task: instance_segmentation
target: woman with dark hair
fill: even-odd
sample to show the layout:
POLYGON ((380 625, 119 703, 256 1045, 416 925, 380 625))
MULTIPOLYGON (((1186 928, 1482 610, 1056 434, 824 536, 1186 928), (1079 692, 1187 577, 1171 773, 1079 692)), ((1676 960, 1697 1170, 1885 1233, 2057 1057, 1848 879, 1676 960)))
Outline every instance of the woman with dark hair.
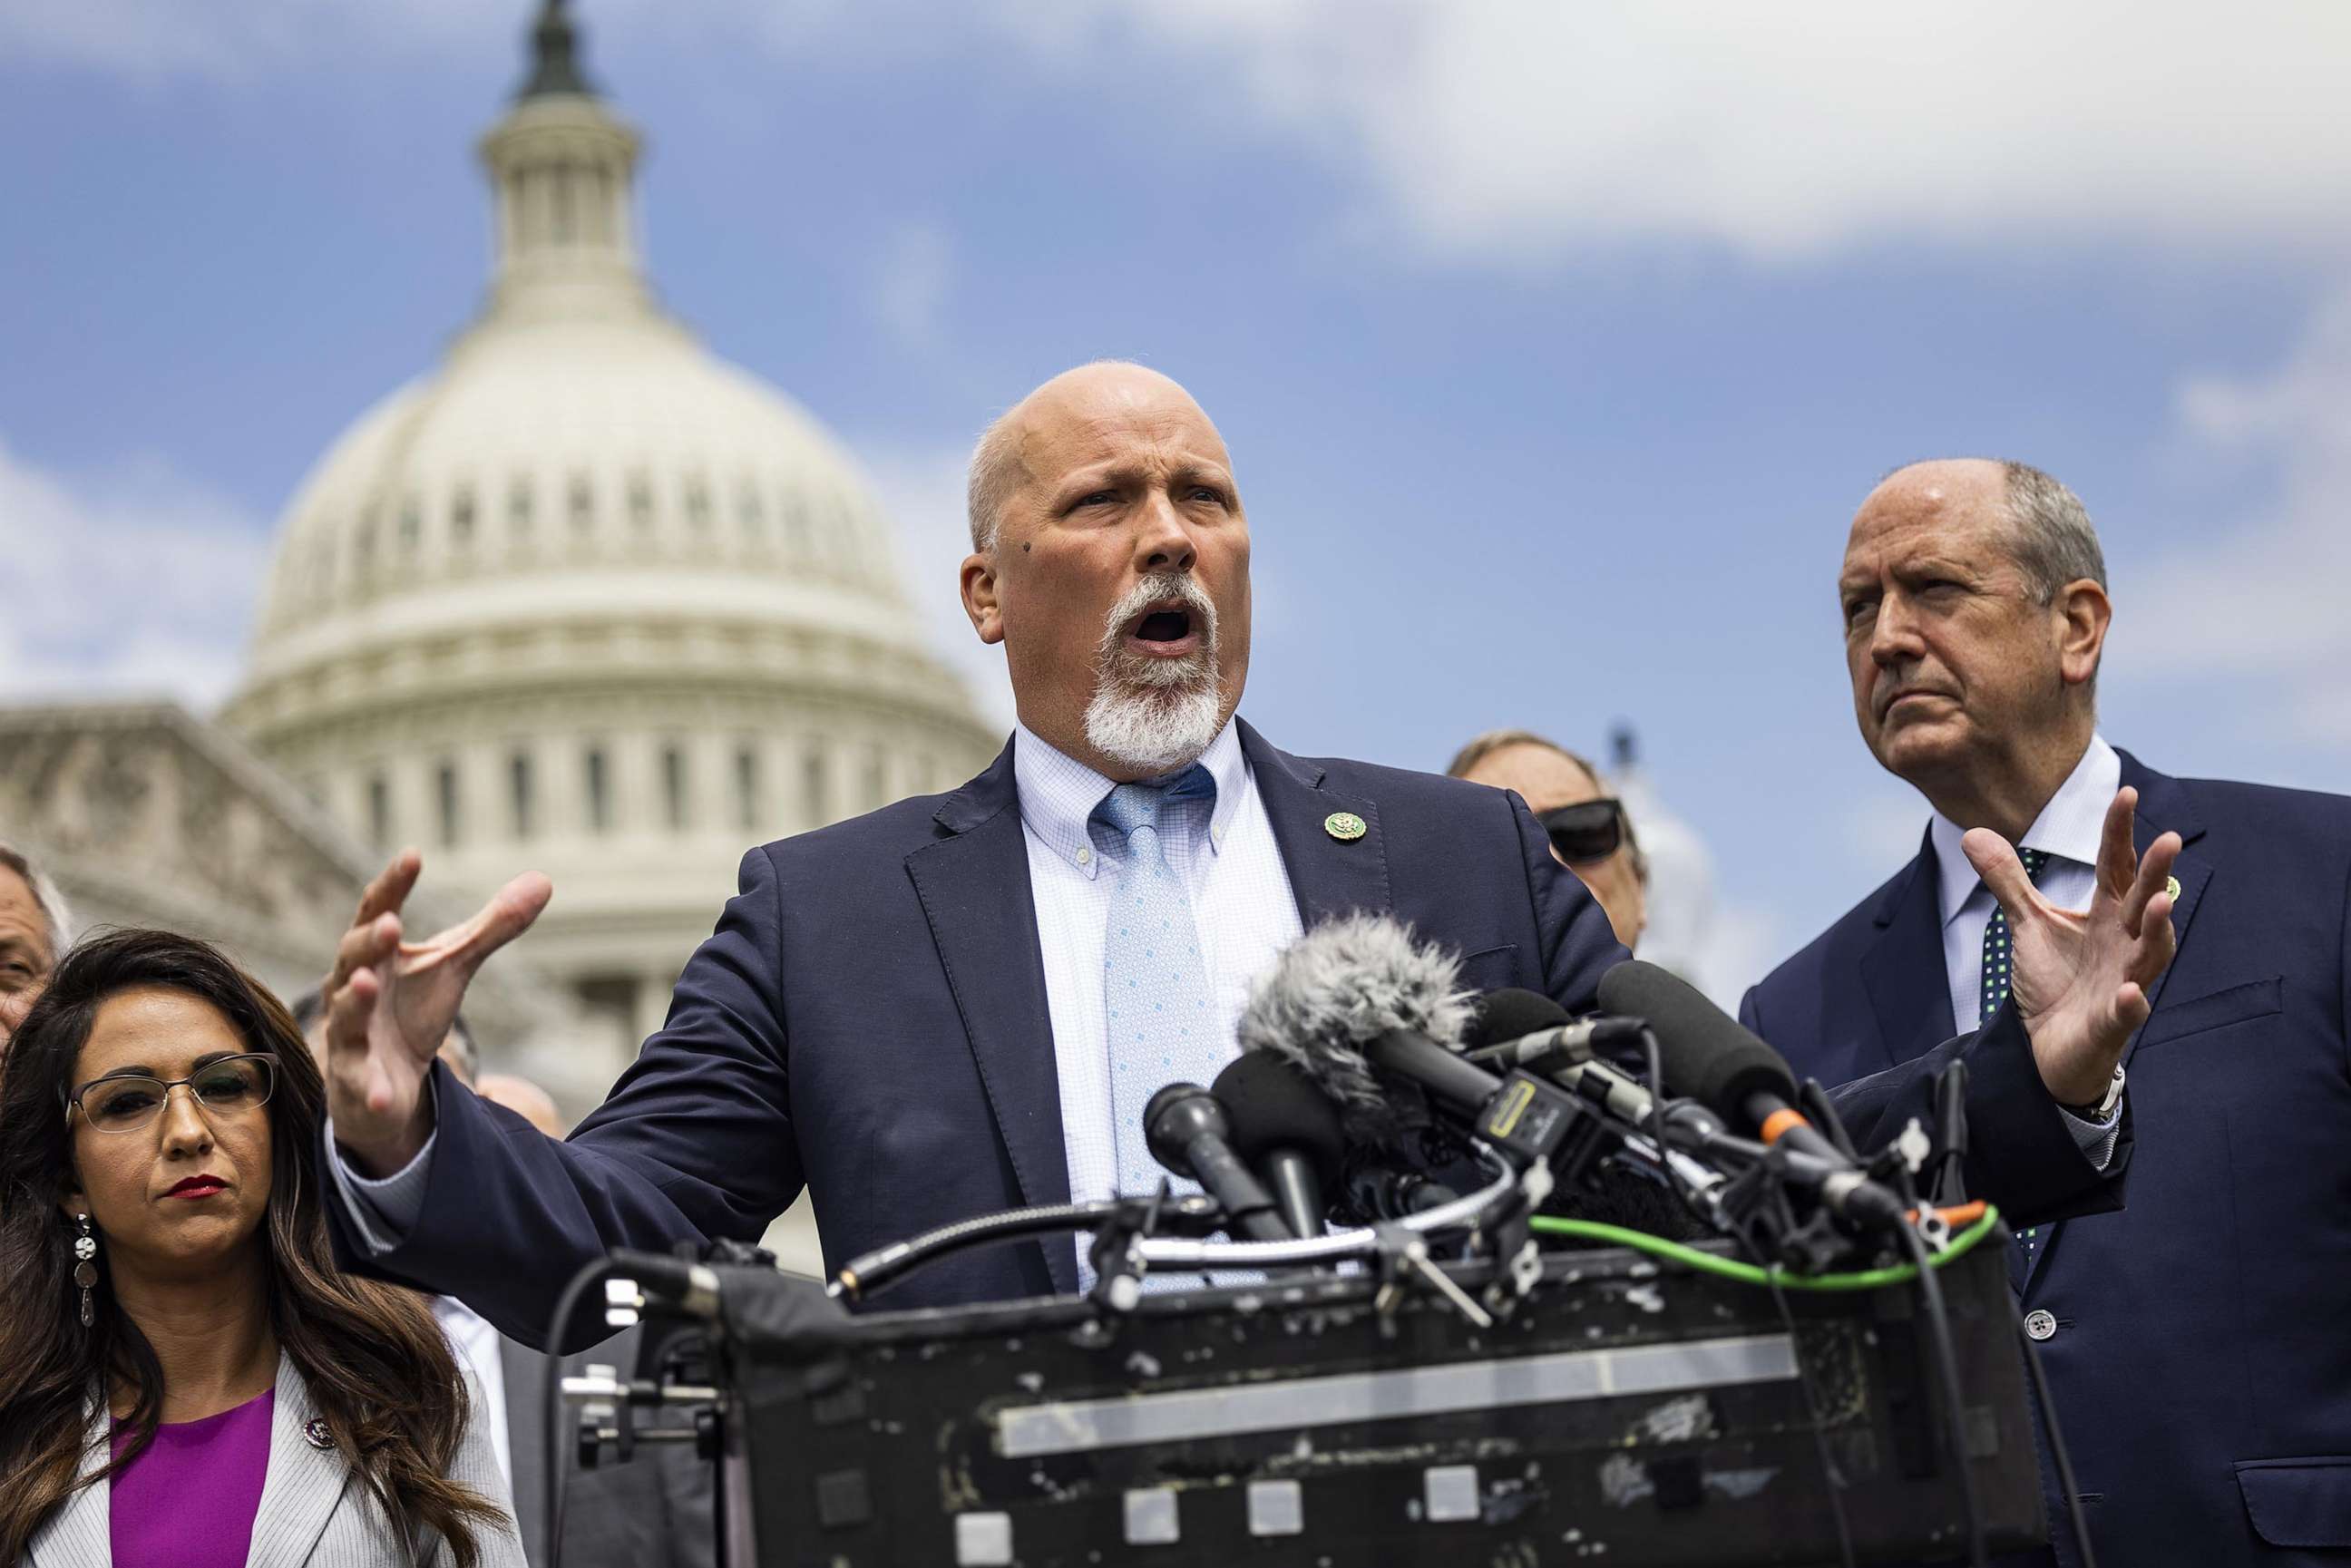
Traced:
POLYGON ((0 1076, 0 1562, 100 1568, 455 1564, 455 1568, 518 1568, 523 1562, 488 1434, 469 1423, 465 1383, 421 1297, 336 1270, 322 1212, 319 1153, 325 1095, 318 1067, 281 1004, 208 945, 168 933, 128 929, 91 937, 66 956, 18 1030, 0 1076))

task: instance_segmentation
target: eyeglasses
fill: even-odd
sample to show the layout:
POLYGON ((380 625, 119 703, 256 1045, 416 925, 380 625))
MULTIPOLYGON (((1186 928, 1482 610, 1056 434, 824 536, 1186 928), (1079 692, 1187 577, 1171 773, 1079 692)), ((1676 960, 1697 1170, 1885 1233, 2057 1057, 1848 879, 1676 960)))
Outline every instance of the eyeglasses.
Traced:
POLYGON ((1537 816, 1560 858, 1572 863, 1593 863, 1615 853, 1625 841, 1625 819, 1620 800, 1613 798, 1601 798, 1560 807, 1537 816))
POLYGON ((185 1084, 202 1108, 217 1115, 233 1115, 259 1108, 269 1100, 275 1086, 276 1061, 266 1054, 244 1054, 217 1059, 183 1079, 168 1081, 143 1074, 111 1075, 94 1080, 75 1091, 68 1100, 68 1113, 76 1109, 95 1131, 124 1134, 151 1126, 161 1115, 172 1088, 185 1084))

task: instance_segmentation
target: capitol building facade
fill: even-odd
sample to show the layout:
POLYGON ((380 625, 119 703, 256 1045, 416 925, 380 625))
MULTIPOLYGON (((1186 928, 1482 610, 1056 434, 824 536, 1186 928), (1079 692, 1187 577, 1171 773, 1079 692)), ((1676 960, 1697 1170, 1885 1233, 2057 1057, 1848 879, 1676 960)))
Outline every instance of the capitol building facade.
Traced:
POLYGON ((496 270, 486 305, 434 370, 362 413, 316 464, 285 510, 242 681, 212 723, 153 703, 0 709, 0 836, 19 840, 59 877, 83 921, 158 921, 219 937, 277 986, 314 984, 366 876, 403 843, 423 851, 427 905, 410 925, 464 913, 522 869, 545 871, 557 894, 537 927, 486 969, 478 988, 486 1054, 543 1081, 575 1114, 593 1103, 664 1017, 672 983, 734 889, 737 862, 749 846, 962 781, 1002 745, 929 643, 898 579, 888 521, 846 449, 797 402, 710 352, 655 302, 634 243, 636 137, 581 74, 569 17, 551 2, 537 20, 527 81, 479 146, 496 211, 496 270))
POLYGON ((365 412, 318 464, 287 509, 246 675, 221 719, 370 846, 420 845, 435 877, 486 892, 528 865, 549 873, 558 895, 528 943, 531 961, 630 1044, 658 1028, 677 968, 710 926, 747 846, 963 780, 1001 745, 934 653, 897 579, 887 521, 843 447, 796 402, 711 354, 654 304, 632 240, 636 135, 590 90, 573 61, 568 20, 553 6, 538 26, 531 78, 480 146, 496 208, 497 268, 486 308, 431 373, 365 412))

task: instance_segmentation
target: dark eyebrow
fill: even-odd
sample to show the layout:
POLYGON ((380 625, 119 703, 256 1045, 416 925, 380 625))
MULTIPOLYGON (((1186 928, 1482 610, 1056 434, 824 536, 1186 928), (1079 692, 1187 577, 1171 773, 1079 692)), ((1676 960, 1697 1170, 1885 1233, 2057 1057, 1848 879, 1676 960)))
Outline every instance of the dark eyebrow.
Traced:
MULTIPOLYGON (((110 1071, 88 1082, 93 1083, 123 1077, 145 1077, 160 1079, 164 1075, 153 1067, 143 1064, 127 1064, 110 1071)), ((225 1059, 254 1053, 242 1051, 216 1051, 203 1054, 191 1063, 188 1071, 192 1074, 225 1059)))

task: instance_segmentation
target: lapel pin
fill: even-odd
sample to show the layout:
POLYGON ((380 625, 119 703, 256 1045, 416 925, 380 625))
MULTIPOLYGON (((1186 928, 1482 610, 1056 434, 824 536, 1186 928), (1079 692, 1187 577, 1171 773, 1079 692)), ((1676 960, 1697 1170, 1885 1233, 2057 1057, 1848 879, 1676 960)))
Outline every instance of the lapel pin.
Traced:
POLYGON ((307 1421, 302 1427, 302 1437, 314 1448, 323 1451, 331 1450, 335 1446, 334 1439, 326 1419, 315 1417, 307 1421))
POLYGON ((1350 841, 1360 839, 1368 832, 1368 825, 1361 816, 1350 811, 1338 811, 1328 815, 1323 821, 1324 830, 1332 839, 1343 841, 1350 841))
POLYGON ((2176 904, 2181 894, 2181 884, 2176 875, 2167 877, 2167 894, 2176 904))

